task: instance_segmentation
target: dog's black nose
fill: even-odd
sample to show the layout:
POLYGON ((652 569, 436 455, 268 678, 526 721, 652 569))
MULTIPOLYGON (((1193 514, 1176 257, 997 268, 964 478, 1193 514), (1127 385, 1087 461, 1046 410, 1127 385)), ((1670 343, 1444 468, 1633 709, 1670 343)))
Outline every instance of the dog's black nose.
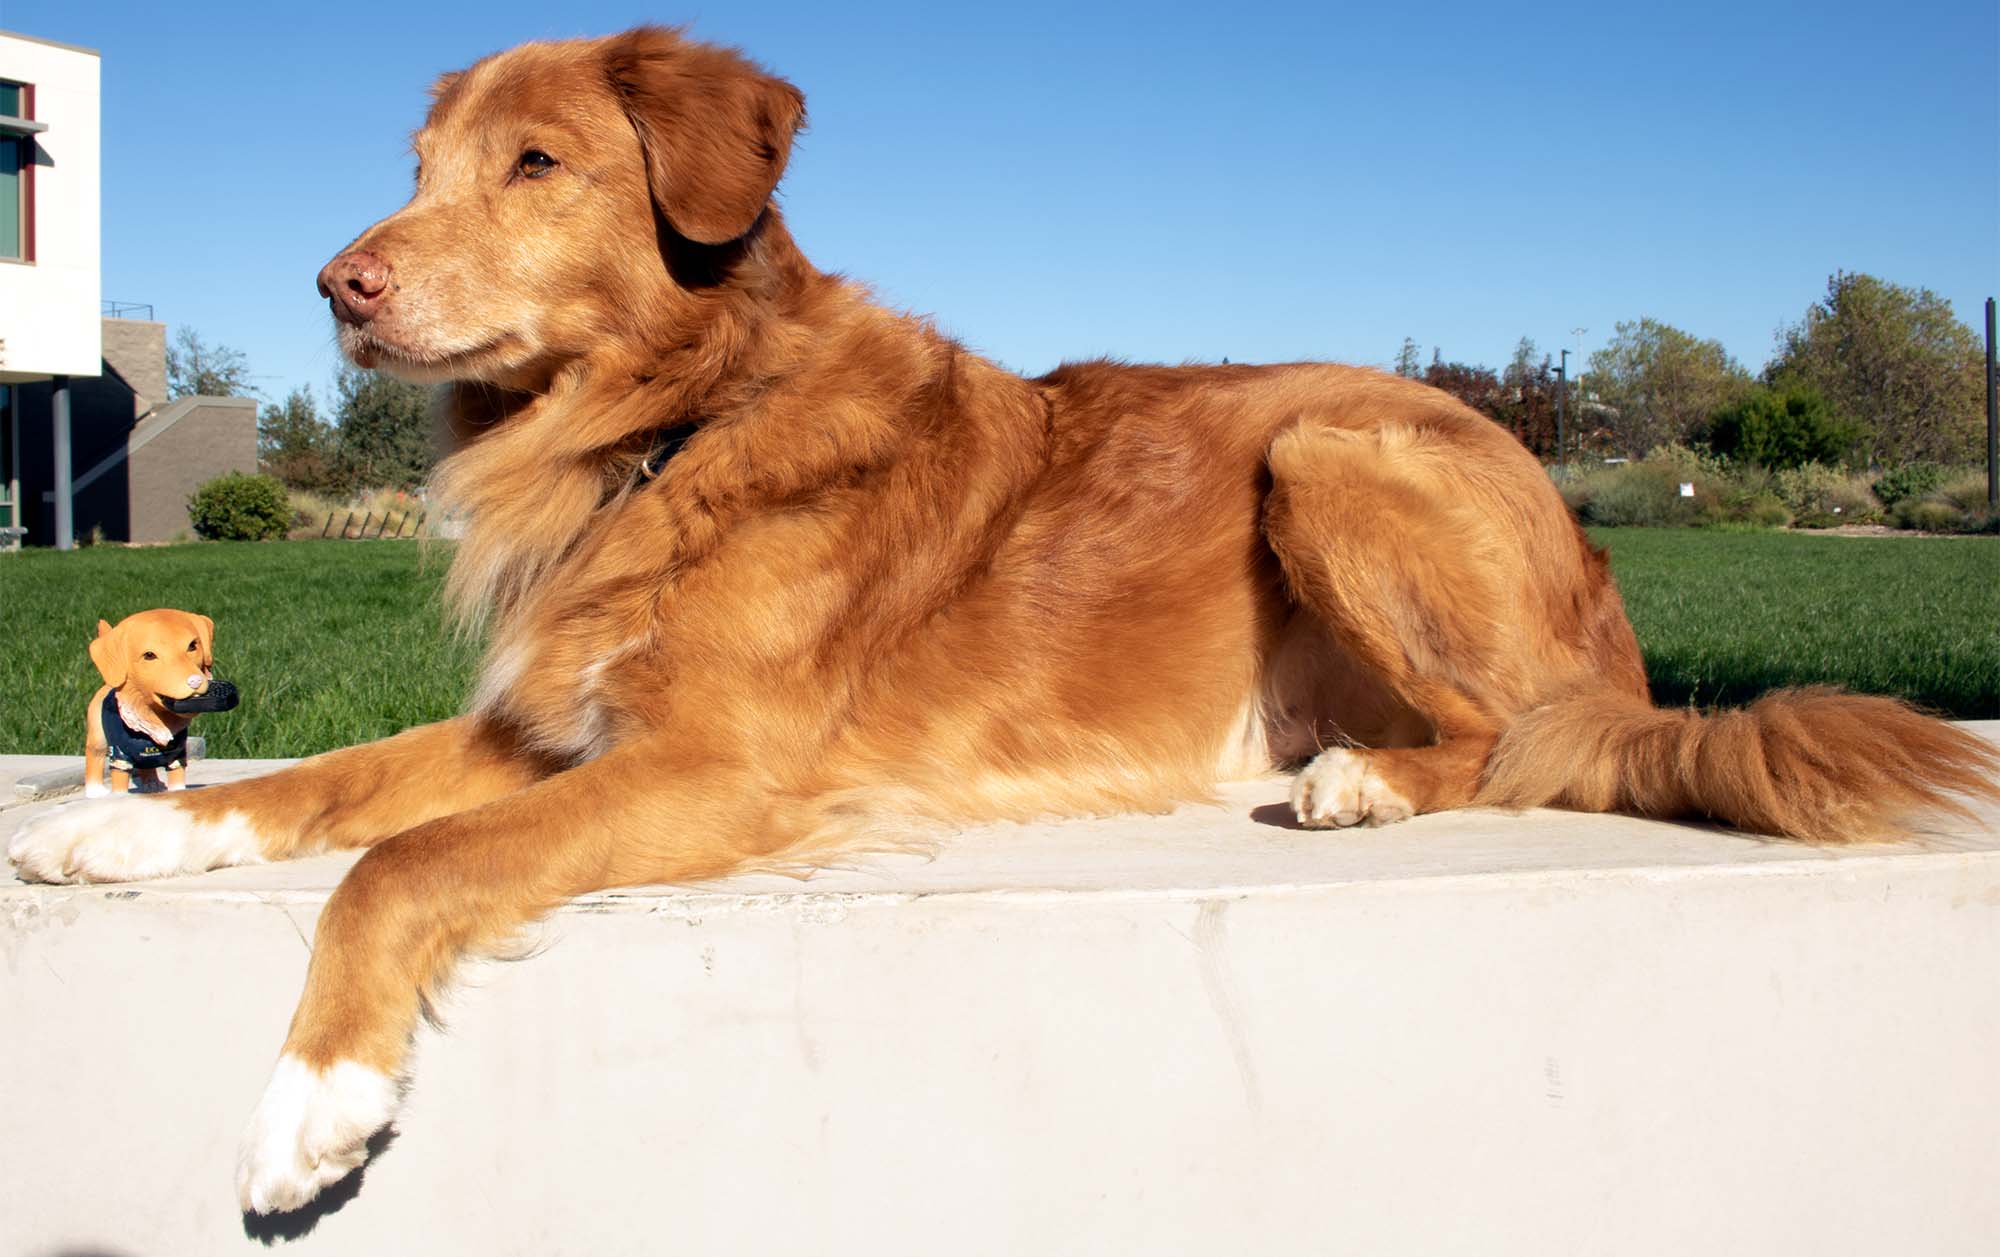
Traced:
POLYGON ((352 250, 335 257, 319 273, 317 287, 321 296, 329 299, 335 318, 357 326, 372 320, 378 312, 389 287, 390 269, 387 262, 374 253, 363 250, 352 250))

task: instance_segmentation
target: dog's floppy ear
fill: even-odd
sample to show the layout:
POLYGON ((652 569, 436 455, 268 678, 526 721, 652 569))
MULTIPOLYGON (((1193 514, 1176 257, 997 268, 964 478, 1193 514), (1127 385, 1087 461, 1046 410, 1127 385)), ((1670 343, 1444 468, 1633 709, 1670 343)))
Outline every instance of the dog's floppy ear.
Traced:
POLYGON ((127 660, 122 633, 100 618, 97 637, 89 644, 90 656, 108 686, 115 688, 123 684, 127 671, 127 660))
POLYGON ((714 246, 740 238, 755 225, 784 171, 793 139, 804 120, 804 98, 791 84, 765 73, 735 51, 685 41, 666 27, 642 27, 608 39, 605 49, 607 71, 644 150, 650 193, 661 214, 681 236, 714 246))
POLYGON ((198 657, 203 667, 212 666, 213 658, 212 646, 214 625, 212 618, 198 613, 187 613, 195 625, 198 647, 198 657))

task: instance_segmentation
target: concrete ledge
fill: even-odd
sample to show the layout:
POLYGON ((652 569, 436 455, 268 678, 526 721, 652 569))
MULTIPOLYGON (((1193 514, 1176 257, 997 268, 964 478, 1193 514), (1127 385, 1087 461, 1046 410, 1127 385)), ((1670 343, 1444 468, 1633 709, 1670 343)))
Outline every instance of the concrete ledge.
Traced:
MULTIPOLYGON (((1284 785, 1266 781, 1165 817, 997 827, 963 835, 933 861, 883 857, 803 883, 768 877, 593 895, 553 915, 532 961, 477 971, 448 1009, 451 1032, 421 1038, 416 1086, 396 1139, 345 1204, 292 1246, 319 1253, 1674 1253, 1989 1253, 2000 1222, 1989 1162, 2000 1137, 2000 814, 1903 844, 1828 851, 1617 817, 1454 813, 1375 831, 1313 834, 1276 826, 1284 785)), ((0 1149, 0 1228, 7 1252, 204 1253, 251 1249, 230 1190, 235 1138, 263 1084, 298 990, 318 909, 352 856, 120 887, 49 888, 0 882, 0 1074, 11 1082, 0 1149)), ((32 809, 0 812, 0 838, 32 809)), ((197 781, 243 771, 211 760, 197 781)))
MULTIPOLYGON (((3 758, 9 762, 6 774, 14 777, 13 795, 16 801, 39 801, 82 790, 84 783, 84 769, 80 756, 11 756, 3 758)), ((205 737, 190 734, 187 744, 189 762, 205 759, 205 737)))

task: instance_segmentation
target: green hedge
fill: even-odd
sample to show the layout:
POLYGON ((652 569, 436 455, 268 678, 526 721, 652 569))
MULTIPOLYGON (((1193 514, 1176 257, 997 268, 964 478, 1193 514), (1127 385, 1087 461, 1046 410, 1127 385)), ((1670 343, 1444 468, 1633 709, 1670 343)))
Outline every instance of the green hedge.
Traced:
POLYGON ((272 476, 231 473, 203 484, 189 500, 188 509, 194 532, 207 540, 265 540, 284 536, 291 522, 291 510, 285 487, 272 476))

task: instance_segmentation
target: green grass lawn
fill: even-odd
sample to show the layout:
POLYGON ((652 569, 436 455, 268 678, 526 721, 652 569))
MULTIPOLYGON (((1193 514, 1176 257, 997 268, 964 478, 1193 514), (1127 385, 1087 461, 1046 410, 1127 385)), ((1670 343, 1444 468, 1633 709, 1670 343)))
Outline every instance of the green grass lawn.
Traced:
POLYGON ((0 750, 15 753, 81 753, 84 707, 101 680, 85 653, 99 616, 114 622, 135 611, 163 605, 198 611, 216 620, 215 668, 242 689, 243 703, 235 712, 197 716, 191 731, 206 736, 211 757, 299 756, 378 737, 456 713, 469 689, 478 650, 454 639, 444 626, 436 589, 450 556, 449 547, 390 542, 303 541, 188 545, 135 549, 96 547, 67 554, 36 549, 0 559, 0 750))
POLYGON ((1778 532, 1726 532, 1689 529, 1600 529, 1592 538, 1609 548, 1615 573, 1646 658, 1656 702, 1736 705, 1774 686, 1827 682, 1862 691, 1899 695, 1947 714, 1968 718, 2000 718, 2000 542, 1984 538, 1844 537, 1778 532))
MULTIPOLYGON (((443 624, 435 591, 449 557, 448 546, 330 541, 21 553, 0 563, 0 752, 81 754, 83 705, 100 682, 85 653, 96 622, 161 604, 200 611, 216 619, 218 672, 243 688, 244 704, 235 712, 196 719, 217 757, 305 755, 454 714, 468 691, 477 657, 474 646, 454 641, 443 624)), ((2000 717, 2000 542, 1985 539, 1847 538, 1770 533, 1621 529, 1593 533, 1607 546, 1647 658, 1657 700, 1665 703, 1737 704, 1774 685, 1826 682, 1904 696, 1959 717, 2000 717)))

